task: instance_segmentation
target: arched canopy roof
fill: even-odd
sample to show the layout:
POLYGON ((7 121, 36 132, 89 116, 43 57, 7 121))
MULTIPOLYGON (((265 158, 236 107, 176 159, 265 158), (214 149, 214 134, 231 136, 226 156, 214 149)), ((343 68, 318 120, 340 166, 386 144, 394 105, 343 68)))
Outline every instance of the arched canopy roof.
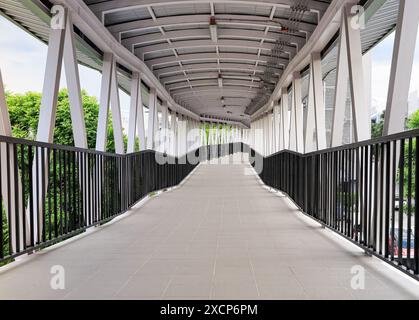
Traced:
POLYGON ((119 42, 131 51, 149 67, 175 100, 195 113, 241 120, 245 112, 256 103, 253 99, 269 95, 288 63, 305 44, 317 26, 322 16, 330 4, 331 0, 195 0, 145 0, 141 1, 129 0, 83 0, 119 42))

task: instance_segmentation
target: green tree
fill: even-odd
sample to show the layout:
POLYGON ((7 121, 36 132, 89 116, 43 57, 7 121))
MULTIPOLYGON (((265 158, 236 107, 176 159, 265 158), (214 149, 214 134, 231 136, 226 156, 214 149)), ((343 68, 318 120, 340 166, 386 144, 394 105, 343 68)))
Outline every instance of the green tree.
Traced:
POLYGON ((371 127, 371 132, 372 138, 377 138, 382 136, 383 135, 384 123, 385 115, 385 111, 383 111, 380 116, 380 118, 376 121, 378 122, 372 122, 371 127))
MULTIPOLYGON (((404 184, 404 197, 407 201, 408 187, 409 183, 408 178, 409 176, 408 163, 410 159, 412 163, 412 169, 411 182, 412 188, 411 192, 412 196, 412 200, 415 196, 415 192, 416 160, 416 156, 415 158, 416 150, 416 139, 412 139, 412 146, 410 155, 409 153, 409 146, 408 148, 409 142, 407 141, 405 142, 404 159, 404 175, 405 179, 404 184)), ((407 120, 407 129, 412 130, 419 129, 419 110, 415 111, 407 120)), ((405 213, 408 212, 406 208, 405 213)), ((413 210, 414 212, 414 207, 413 210)))
POLYGON ((418 110, 412 114, 408 119, 407 124, 408 129, 412 130, 415 129, 419 129, 419 110, 418 110))
MULTIPOLYGON (((24 94, 15 94, 8 92, 6 96, 9 110, 13 136, 19 138, 33 140, 35 139, 38 125, 41 100, 41 94, 34 92, 28 92, 24 94)), ((67 89, 63 89, 59 91, 56 120, 56 124, 54 132, 54 144, 74 146, 74 142, 70 111, 69 99, 67 89)), ((82 94, 82 99, 85 121, 88 143, 88 147, 92 149, 95 148, 99 105, 96 97, 90 96, 83 89, 82 94)), ((113 133, 112 118, 110 114, 108 128, 107 151, 111 152, 115 152, 115 146, 113 133)), ((127 138, 124 134, 125 145, 127 142, 127 138)))

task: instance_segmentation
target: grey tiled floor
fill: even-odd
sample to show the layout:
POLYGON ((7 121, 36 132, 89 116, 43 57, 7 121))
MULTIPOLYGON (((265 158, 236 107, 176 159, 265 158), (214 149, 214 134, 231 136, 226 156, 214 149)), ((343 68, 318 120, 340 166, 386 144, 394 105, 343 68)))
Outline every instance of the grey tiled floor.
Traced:
POLYGON ((13 269, 0 273, 0 299, 251 299, 415 299, 419 297, 419 286, 413 281, 390 269, 375 258, 366 257, 361 251, 315 223, 297 211, 285 197, 270 192, 262 186, 254 175, 245 175, 249 168, 246 164, 230 165, 201 165, 182 187, 154 198, 128 216, 89 235, 55 249, 43 251, 13 269), (65 290, 55 291, 50 288, 51 266, 62 265, 65 271, 65 290), (366 271, 365 290, 351 290, 351 268, 356 265, 364 267, 366 271))

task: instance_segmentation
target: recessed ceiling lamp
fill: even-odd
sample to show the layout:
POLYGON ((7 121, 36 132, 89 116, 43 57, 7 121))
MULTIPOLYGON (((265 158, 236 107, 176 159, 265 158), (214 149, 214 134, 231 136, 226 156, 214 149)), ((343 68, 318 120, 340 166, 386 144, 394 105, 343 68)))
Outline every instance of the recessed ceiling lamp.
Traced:
POLYGON ((219 74, 218 80, 218 84, 219 88, 222 88, 223 86, 223 80, 221 74, 219 74))
POLYGON ((211 38, 214 43, 217 43, 218 41, 218 33, 216 21, 214 16, 213 15, 210 19, 210 30, 211 38))

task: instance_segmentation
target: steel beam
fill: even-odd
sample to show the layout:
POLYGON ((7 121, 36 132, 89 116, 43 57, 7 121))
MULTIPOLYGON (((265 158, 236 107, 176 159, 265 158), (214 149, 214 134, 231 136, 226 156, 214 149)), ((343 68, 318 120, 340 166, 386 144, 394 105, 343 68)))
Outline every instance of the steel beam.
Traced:
POLYGON ((293 98, 292 99, 291 118, 290 137, 290 150, 292 150, 300 153, 304 153, 303 115, 302 101, 301 90, 301 75, 296 72, 293 77, 292 94, 293 98))
POLYGON ((156 125, 157 121, 158 114, 157 101, 156 91, 153 87, 150 91, 149 100, 149 109, 148 126, 147 145, 147 149, 150 150, 154 150, 155 148, 155 140, 157 129, 156 125))
MULTIPOLYGON (((147 60, 145 62, 152 70, 157 66, 170 64, 176 62, 206 61, 207 62, 211 60, 222 60, 245 61, 250 61, 254 62, 267 63, 271 58, 271 56, 265 55, 258 55, 243 53, 219 53, 221 54, 213 53, 192 53, 194 54, 174 55, 165 57, 161 57, 147 60)), ((286 66, 289 60, 284 58, 279 58, 281 59, 277 59, 278 65, 286 66)))
MULTIPOLYGON (((121 36, 121 43, 126 47, 131 49, 133 45, 138 45, 142 47, 146 45, 153 45, 157 42, 165 41, 166 42, 173 41, 198 40, 211 40, 210 35, 207 29, 189 29, 191 30, 171 31, 166 31, 163 36, 161 33, 155 33, 145 34, 140 37, 137 36, 133 37, 127 37, 121 36)), ((218 31, 218 40, 236 40, 240 39, 245 40, 262 40, 270 42, 276 42, 278 39, 297 47, 298 51, 305 45, 306 41, 305 37, 294 36, 278 32, 269 31, 266 33, 263 31, 227 28, 218 31)))
POLYGON ((274 107, 273 112, 273 127, 274 125, 273 133, 274 147, 273 152, 275 153, 279 151, 280 151, 281 145, 280 141, 281 137, 280 128, 281 130, 280 118, 280 114, 281 110, 280 105, 276 104, 274 107))
POLYGON ((336 147, 342 145, 343 139, 343 133, 346 108, 348 81, 349 78, 347 45, 346 38, 345 26, 342 22, 341 26, 338 47, 337 63, 336 76, 336 81, 334 103, 334 108, 332 124, 331 139, 331 146, 336 147))
POLYGON ((101 84, 101 89, 99 109, 98 122, 96 144, 96 150, 102 152, 106 151, 108 128, 108 120, 110 100, 111 90, 111 83, 113 63, 113 54, 109 53, 105 53, 103 57, 102 77, 101 84))
MULTIPOLYGON (((230 62, 220 61, 218 62, 208 62, 196 63, 188 65, 183 65, 182 68, 179 66, 163 66, 158 68, 154 70, 155 75, 160 78, 161 78, 177 74, 184 74, 184 72, 190 73, 191 72, 215 71, 219 72, 230 71, 240 72, 248 74, 259 73, 264 73, 266 69, 264 66, 259 66, 254 69, 254 65, 242 62, 230 62)), ((282 73, 282 69, 277 67, 275 74, 276 76, 280 76, 282 73)))
POLYGON ((326 139, 325 116, 324 91, 323 87, 322 70, 321 53, 312 53, 311 67, 310 80, 312 87, 313 98, 314 106, 313 104, 315 117, 314 121, 316 130, 316 142, 317 150, 322 150, 327 148, 326 139))
POLYGON ((282 88, 281 92, 281 133, 282 131, 281 148, 279 149, 284 150, 289 149, 289 104, 287 88, 282 88))
POLYGON ((65 37, 63 55, 68 91, 73 132, 74 142, 76 147, 87 149, 88 147, 87 135, 85 123, 85 119, 82 101, 82 99, 78 63, 76 53, 76 45, 74 37, 73 26, 71 19, 68 15, 66 23, 65 37))
MULTIPOLYGON (((162 17, 154 19, 143 19, 135 20, 114 24, 107 26, 108 30, 112 33, 118 35, 122 33, 136 31, 172 27, 189 27, 194 26, 198 27, 203 25, 209 27, 210 20, 213 16, 210 14, 192 14, 187 15, 181 15, 162 17)), ((233 26, 263 28, 277 29, 279 32, 284 24, 285 28, 290 23, 288 18, 275 18, 275 21, 270 21, 262 16, 253 16, 249 20, 249 15, 231 14, 218 14, 214 16, 218 26, 233 26)), ((302 21, 298 24, 298 28, 297 32, 305 32, 310 33, 314 31, 317 25, 315 24, 302 21)))
MULTIPOLYGON (((141 93, 140 84, 141 86, 140 78, 140 74, 136 72, 132 74, 131 89, 131 99, 129 117, 129 125, 128 140, 128 144, 127 153, 131 153, 135 152, 135 146, 137 129, 138 113, 140 112, 140 103, 142 104, 140 91, 141 93)), ((141 104, 141 110, 142 106, 141 104)))
POLYGON ((352 106, 352 111, 354 126, 354 138, 356 142, 367 140, 371 138, 371 116, 369 106, 365 106, 365 97, 364 76, 360 28, 356 28, 352 27, 353 16, 351 13, 351 6, 346 6, 343 11, 344 16, 343 20, 345 28, 348 59, 349 81, 351 90, 352 106))
MULTIPOLYGON (((136 45, 140 44, 142 40, 142 36, 138 36, 122 40, 122 42, 129 50, 134 50, 135 54, 144 60, 144 56, 151 53, 155 53, 167 51, 180 50, 203 47, 203 48, 214 47, 215 45, 213 41, 209 39, 199 40, 187 40, 165 43, 151 44, 134 49, 136 45)), ((228 47, 229 48, 248 48, 257 50, 260 49, 263 51, 272 51, 275 47, 275 43, 264 41, 262 45, 260 43, 260 39, 251 40, 241 39, 236 40, 232 39, 219 39, 216 45, 220 48, 228 47)), ((296 54, 296 47, 285 45, 283 50, 286 52, 292 57, 296 54)))
POLYGON ((116 62, 113 58, 113 63, 111 79, 111 86, 110 97, 111 105, 112 119, 114 135, 115 149, 116 153, 120 154, 124 154, 125 152, 122 123, 120 103, 119 90, 117 71, 116 62))
MULTIPOLYGON (((62 28, 50 29, 49 43, 48 48, 42 95, 39 119, 37 137, 37 141, 49 143, 53 142, 54 131, 56 118, 56 112, 58 100, 58 93, 62 68, 64 44, 65 32, 65 27, 62 28)), ((66 14, 62 18, 66 19, 66 14)), ((65 26, 65 20, 62 25, 65 26)))
MULTIPOLYGON (((180 0, 147 0, 139 2, 135 0, 111 0, 92 4, 89 7, 98 17, 102 17, 106 14, 123 11, 129 11, 134 9, 158 6, 169 6, 199 4, 208 4, 212 3, 215 4, 219 3, 226 4, 232 4, 253 5, 255 4, 254 0, 180 0)), ((284 7, 288 8, 295 5, 295 0, 283 0, 279 1, 275 0, 260 0, 257 5, 273 7, 272 6, 284 7)), ((308 4, 309 11, 318 12, 322 15, 327 8, 329 4, 322 1, 310 0, 308 4)))

